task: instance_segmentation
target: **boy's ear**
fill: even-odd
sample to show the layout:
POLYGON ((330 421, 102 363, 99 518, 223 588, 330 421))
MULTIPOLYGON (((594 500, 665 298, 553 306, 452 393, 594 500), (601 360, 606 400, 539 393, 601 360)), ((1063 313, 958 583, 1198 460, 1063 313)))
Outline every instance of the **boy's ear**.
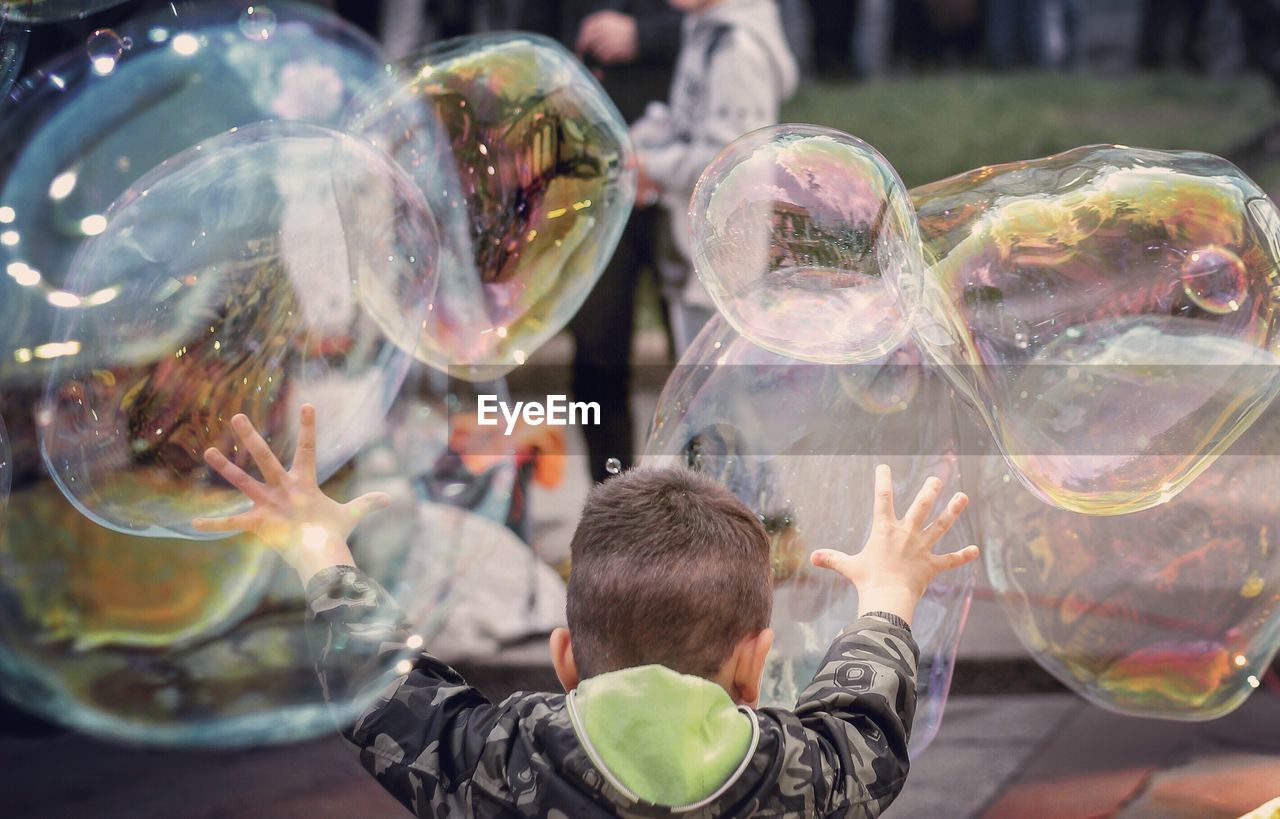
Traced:
POLYGON ((566 628, 558 627, 550 634, 550 646, 552 662, 558 679, 566 693, 573 691, 578 685, 580 681, 579 673, 572 651, 570 632, 566 628))
POLYGON ((755 635, 744 638, 739 644, 735 652, 736 665, 733 682, 736 702, 754 709, 758 706, 764 665, 774 640, 774 633, 772 629, 766 628, 755 635))

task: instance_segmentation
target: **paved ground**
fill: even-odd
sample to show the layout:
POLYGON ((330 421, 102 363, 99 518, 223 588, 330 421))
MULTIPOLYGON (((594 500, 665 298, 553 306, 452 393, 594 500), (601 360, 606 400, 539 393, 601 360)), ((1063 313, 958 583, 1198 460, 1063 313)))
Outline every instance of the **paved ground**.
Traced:
MULTIPOLYGON (((1117 816, 1133 819, 1164 817, 1237 817, 1280 793, 1280 698, 1259 693, 1231 717, 1213 723, 1191 724, 1117 718, 1066 694, 954 697, 937 739, 916 762, 905 790, 888 817, 1068 817, 1117 816)), ((335 738, 298 745, 233 753, 186 753, 133 750, 64 735, 38 739, 0 739, 0 789, 7 816, 135 818, 265 816, 304 819, 402 816, 406 814, 369 779, 335 738)))

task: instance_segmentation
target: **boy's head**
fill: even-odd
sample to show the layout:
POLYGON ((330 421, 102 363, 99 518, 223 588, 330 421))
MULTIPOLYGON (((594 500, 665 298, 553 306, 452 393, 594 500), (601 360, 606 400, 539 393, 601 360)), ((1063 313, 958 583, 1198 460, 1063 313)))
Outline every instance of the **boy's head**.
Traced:
POLYGON ((768 537, 760 521, 732 493, 707 476, 683 468, 634 469, 593 488, 572 541, 572 567, 568 589, 568 631, 558 630, 552 637, 552 654, 562 683, 571 690, 580 679, 635 666, 655 664, 720 682, 737 701, 752 705, 758 697, 759 679, 773 635, 767 630, 773 601, 768 537))

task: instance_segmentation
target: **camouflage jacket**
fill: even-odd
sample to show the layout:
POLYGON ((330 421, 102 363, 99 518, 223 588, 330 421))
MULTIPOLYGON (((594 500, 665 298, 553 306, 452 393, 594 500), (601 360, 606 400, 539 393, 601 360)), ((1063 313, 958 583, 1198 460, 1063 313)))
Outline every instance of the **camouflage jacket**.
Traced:
POLYGON ((595 816, 658 817, 828 816, 861 817, 878 815, 901 790, 909 767, 907 745, 916 700, 915 677, 919 651, 909 631, 874 616, 859 618, 837 637, 813 680, 793 710, 763 708, 756 711, 753 749, 736 774, 706 801, 679 809, 645 803, 612 784, 591 762, 573 727, 563 694, 517 693, 495 705, 444 663, 421 650, 422 638, 413 634, 397 606, 377 583, 351 567, 330 567, 309 583, 308 637, 328 701, 364 705, 342 734, 355 748, 364 767, 405 806, 419 817, 518 816, 576 819, 595 816))

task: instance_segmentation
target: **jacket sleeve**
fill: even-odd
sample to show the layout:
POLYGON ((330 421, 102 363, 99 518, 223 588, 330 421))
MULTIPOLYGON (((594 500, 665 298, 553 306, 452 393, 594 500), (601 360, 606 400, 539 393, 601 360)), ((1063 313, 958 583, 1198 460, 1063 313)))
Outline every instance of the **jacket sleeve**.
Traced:
POLYGON ((708 56, 704 110, 689 133, 680 134, 664 145, 648 149, 640 147, 637 152, 646 174, 665 191, 685 196, 692 192, 702 172, 718 153, 740 136, 762 127, 777 123, 783 92, 770 57, 749 33, 730 30, 708 56))
MULTIPOLYGON (((788 766, 781 776, 796 776, 795 770, 801 769, 814 793, 816 811, 822 815, 876 816, 886 809, 903 787, 909 768, 907 746, 915 710, 918 648, 909 631, 872 615, 856 620, 836 638, 809 686, 802 692, 792 715, 782 714, 785 740, 783 759, 804 761, 800 766, 788 766)), ((800 784, 782 782, 783 793, 800 784)))
POLYGON ((447 665, 421 650, 422 637, 414 634, 398 606, 381 586, 351 566, 335 566, 318 573, 308 584, 307 638, 324 694, 342 729, 342 734, 357 752, 362 765, 397 799, 418 816, 466 815, 471 781, 499 710, 447 665))

